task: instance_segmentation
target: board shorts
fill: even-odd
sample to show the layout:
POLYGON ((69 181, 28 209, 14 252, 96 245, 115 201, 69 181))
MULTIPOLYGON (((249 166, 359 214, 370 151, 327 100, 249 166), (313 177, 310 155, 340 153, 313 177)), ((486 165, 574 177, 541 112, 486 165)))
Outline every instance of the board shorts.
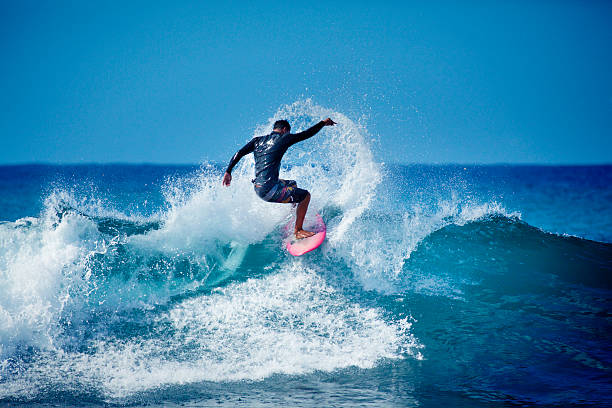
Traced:
POLYGON ((285 180, 279 179, 278 183, 265 192, 263 189, 259 188, 257 184, 254 185, 255 190, 259 197, 268 202, 283 203, 299 203, 307 197, 308 191, 297 187, 296 181, 292 180, 285 180))

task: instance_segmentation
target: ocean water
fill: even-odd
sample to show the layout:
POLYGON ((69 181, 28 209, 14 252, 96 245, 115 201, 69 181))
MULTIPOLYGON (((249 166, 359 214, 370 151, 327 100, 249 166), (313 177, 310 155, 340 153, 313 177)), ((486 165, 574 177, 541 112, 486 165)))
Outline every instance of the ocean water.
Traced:
POLYGON ((341 114, 303 101, 282 108, 254 133, 263 134, 276 118, 288 118, 295 129, 303 129, 322 117, 331 116, 340 124, 289 150, 281 176, 295 180, 313 194, 309 215, 320 213, 328 224, 328 238, 320 249, 297 259, 283 249, 284 226, 292 221, 292 206, 263 203, 252 190, 253 159, 246 156, 235 170, 231 188, 221 186, 222 166, 206 163, 196 166, 106 165, 34 165, 0 166, 0 404, 14 406, 389 406, 393 407, 612 406, 612 166, 483 166, 386 164, 375 156, 367 129, 341 114))

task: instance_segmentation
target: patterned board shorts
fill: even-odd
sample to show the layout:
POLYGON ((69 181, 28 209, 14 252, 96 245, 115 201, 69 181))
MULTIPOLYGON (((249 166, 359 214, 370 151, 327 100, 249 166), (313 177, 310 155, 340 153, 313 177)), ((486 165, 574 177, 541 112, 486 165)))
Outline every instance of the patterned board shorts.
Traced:
POLYGON ((267 191, 262 191, 255 184, 255 191, 264 201, 280 203, 299 203, 305 199, 308 194, 308 191, 297 187, 296 181, 292 180, 285 180, 279 179, 279 182, 266 192, 267 191))

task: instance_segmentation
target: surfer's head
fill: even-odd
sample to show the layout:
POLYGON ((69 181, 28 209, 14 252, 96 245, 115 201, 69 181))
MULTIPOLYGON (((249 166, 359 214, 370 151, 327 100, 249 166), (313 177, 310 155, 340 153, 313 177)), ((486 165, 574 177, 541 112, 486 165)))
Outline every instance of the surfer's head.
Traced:
POLYGON ((278 132, 283 134, 286 133, 290 132, 291 128, 290 123, 286 120, 279 120, 274 123, 273 127, 273 131, 278 132))

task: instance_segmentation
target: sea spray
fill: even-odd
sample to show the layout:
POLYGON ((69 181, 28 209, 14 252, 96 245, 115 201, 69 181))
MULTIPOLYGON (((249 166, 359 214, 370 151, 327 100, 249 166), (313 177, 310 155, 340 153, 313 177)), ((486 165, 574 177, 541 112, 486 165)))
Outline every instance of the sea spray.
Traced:
MULTIPOLYGON (((274 374, 304 374, 319 370, 327 371, 353 366, 369 368, 381 359, 420 358, 418 341, 410 334, 410 324, 404 317, 390 320, 380 308, 360 304, 321 279, 327 273, 323 265, 290 257, 281 246, 282 227, 291 221, 292 207, 263 202, 252 190, 253 159, 247 158, 236 168, 231 188, 221 186, 219 169, 205 165, 186 177, 169 177, 162 189, 166 201, 152 214, 125 213, 99 197, 96 189, 81 190, 57 185, 47 198, 43 212, 21 236, 17 224, 3 224, 3 278, 8 289, 3 298, 3 331, 2 398, 30 399, 55 388, 111 399, 162 386, 202 381, 259 380, 274 374), (20 348, 27 358, 21 360, 16 351, 20 348), (33 288, 39 274, 41 287, 33 288), (35 311, 25 317, 21 309, 35 311)), ((370 206, 376 185, 380 182, 380 168, 369 149, 363 129, 340 114, 305 101, 282 107, 268 122, 281 117, 289 120, 298 131, 329 115, 339 123, 296 147, 287 157, 281 177, 294 179, 314 195, 310 214, 327 213, 331 236, 322 256, 343 260, 342 243, 353 239, 347 232, 370 206)))

